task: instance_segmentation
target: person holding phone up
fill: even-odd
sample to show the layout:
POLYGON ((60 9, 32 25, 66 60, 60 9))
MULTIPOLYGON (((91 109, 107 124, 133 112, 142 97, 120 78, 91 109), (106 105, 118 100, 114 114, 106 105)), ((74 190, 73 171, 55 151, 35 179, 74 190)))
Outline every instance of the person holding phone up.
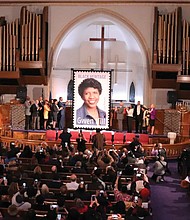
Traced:
POLYGON ((118 188, 119 179, 122 174, 122 173, 118 171, 117 176, 115 183, 114 190, 115 201, 118 202, 118 201, 122 201, 126 202, 131 201, 132 197, 131 199, 131 195, 128 194, 128 190, 126 185, 122 185, 121 190, 121 192, 118 188))

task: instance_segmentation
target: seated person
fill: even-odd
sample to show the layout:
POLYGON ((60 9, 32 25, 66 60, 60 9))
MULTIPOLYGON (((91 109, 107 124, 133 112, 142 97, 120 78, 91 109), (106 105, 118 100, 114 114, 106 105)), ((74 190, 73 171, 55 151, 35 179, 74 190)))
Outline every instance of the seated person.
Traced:
POLYGON ((65 184, 67 185, 66 186, 68 190, 77 190, 77 189, 79 185, 77 182, 77 176, 74 174, 73 173, 70 177, 70 182, 65 184))
POLYGON ((40 194, 40 196, 39 194, 36 198, 36 203, 34 204, 32 204, 32 209, 37 210, 46 211, 50 210, 50 205, 48 205, 44 203, 45 199, 44 196, 40 194))
POLYGON ((82 166, 82 162, 81 161, 77 161, 74 168, 72 168, 72 173, 86 173, 86 171, 82 166))
POLYGON ((31 149, 27 144, 24 148, 24 149, 21 153, 19 157, 22 158, 32 158, 33 154, 32 150, 31 149))
POLYGON ((7 210, 7 212, 5 216, 2 218, 4 219, 7 220, 5 219, 10 220, 22 220, 23 218, 18 215, 19 211, 16 205, 13 204, 9 206, 7 210))
POLYGON ((79 198, 84 201, 90 200, 90 193, 86 190, 85 183, 84 182, 80 182, 78 187, 76 191, 74 193, 74 198, 79 198))
POLYGON ((31 203, 28 202, 24 202, 24 198, 22 194, 19 193, 21 192, 17 192, 12 198, 12 204, 16 205, 17 209, 19 210, 28 211, 31 207, 31 203))
POLYGON ((49 187, 45 184, 43 184, 41 188, 41 195, 43 195, 45 199, 48 198, 54 198, 54 193, 50 192, 49 191, 49 187))

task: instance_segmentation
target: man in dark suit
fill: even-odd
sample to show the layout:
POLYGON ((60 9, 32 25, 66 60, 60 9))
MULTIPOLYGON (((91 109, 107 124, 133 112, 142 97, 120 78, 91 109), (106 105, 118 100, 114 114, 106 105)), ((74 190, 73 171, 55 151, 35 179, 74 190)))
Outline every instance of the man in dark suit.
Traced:
POLYGON ((135 119, 136 133, 142 133, 142 125, 143 117, 142 104, 141 106, 140 101, 138 101, 137 104, 134 109, 134 113, 133 115, 135 119))
POLYGON ((60 110, 58 114, 58 122, 59 130, 62 130, 65 126, 65 108, 66 106, 64 102, 63 103, 63 99, 61 96, 59 99, 58 106, 60 110))

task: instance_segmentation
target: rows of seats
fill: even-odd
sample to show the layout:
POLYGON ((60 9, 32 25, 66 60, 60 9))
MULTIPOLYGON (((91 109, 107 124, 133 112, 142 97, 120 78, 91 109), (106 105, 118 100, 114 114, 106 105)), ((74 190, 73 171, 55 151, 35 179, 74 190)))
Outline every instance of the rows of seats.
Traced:
MULTIPOLYGON (((136 134, 134 133, 119 132, 107 131, 102 131, 102 132, 105 136, 106 140, 106 144, 110 145, 111 144, 123 144, 132 142, 134 137, 136 137, 136 134)), ((51 141, 59 140, 59 136, 62 131, 54 130, 47 130, 46 133, 46 140, 51 141)), ((83 130, 82 132, 85 140, 89 143, 91 142, 91 139, 92 137, 95 133, 95 131, 89 131, 83 130)), ((149 142, 149 135, 147 134, 138 134, 138 136, 140 143, 144 144, 148 144, 149 142)), ((75 130, 71 129, 70 132, 72 136, 71 138, 71 142, 76 142, 77 137, 78 139, 79 130, 75 130)))

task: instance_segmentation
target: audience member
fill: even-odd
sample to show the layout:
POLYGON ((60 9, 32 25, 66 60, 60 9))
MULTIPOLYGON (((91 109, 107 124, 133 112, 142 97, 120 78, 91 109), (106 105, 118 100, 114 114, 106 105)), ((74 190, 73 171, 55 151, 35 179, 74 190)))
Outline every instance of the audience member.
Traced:
POLYGON ((124 185, 122 185, 121 190, 121 192, 118 187, 119 182, 120 174, 118 174, 116 180, 114 188, 114 193, 116 202, 121 201, 127 202, 131 200, 131 196, 129 194, 126 186, 124 185))
POLYGON ((88 141, 85 140, 83 135, 81 131, 78 135, 78 138, 76 139, 77 145, 77 149, 79 152, 83 152, 84 153, 86 149, 86 142, 88 141))
POLYGON ((51 192, 49 192, 49 188, 46 184, 42 184, 41 189, 41 195, 43 195, 45 199, 48 198, 53 198, 54 196, 55 195, 51 192))
POLYGON ((70 148, 70 140, 72 136, 71 133, 70 134, 66 128, 64 128, 63 131, 59 136, 59 137, 61 140, 62 149, 63 148, 67 147, 70 149, 68 150, 72 150, 70 148))
POLYGON ((86 201, 90 200, 90 195, 89 191, 86 190, 85 182, 83 181, 82 180, 79 184, 78 188, 77 189, 74 193, 74 197, 76 198, 80 198, 81 200, 86 201))
POLYGON ((75 167, 72 168, 72 173, 86 173, 86 171, 82 166, 82 162, 81 161, 77 161, 75 164, 75 167))
POLYGON ((154 163, 153 168, 154 169, 152 179, 156 181, 157 182, 163 182, 164 180, 164 176, 166 173, 167 162, 163 159, 165 159, 164 156, 160 156, 158 160, 154 163))
POLYGON ((77 189, 79 185, 77 182, 77 176, 74 174, 73 173, 70 177, 70 182, 65 184, 67 185, 66 186, 68 190, 77 190, 77 189))
POLYGON ((77 198, 73 201, 75 201, 75 206, 71 208, 77 209, 76 210, 81 214, 85 214, 83 213, 87 212, 88 208, 88 206, 84 204, 84 202, 79 198, 77 198))
POLYGON ((27 202, 24 202, 24 198, 22 194, 19 192, 17 192, 12 198, 12 204, 16 205, 17 209, 19 210, 28 211, 31 207, 31 203, 27 202))
POLYGON ((7 214, 3 217, 3 220, 16 220, 14 219, 18 220, 22 220, 23 218, 18 215, 19 210, 18 209, 16 205, 13 204, 9 206, 7 210, 7 214))
POLYGON ((105 145, 106 145, 105 143, 106 139, 104 134, 100 133, 100 129, 96 129, 96 135, 95 133, 92 137, 92 147, 97 149, 99 150, 103 150, 105 145))
POLYGON ((32 150, 31 149, 28 145, 26 145, 20 155, 19 158, 32 158, 33 154, 32 150))

